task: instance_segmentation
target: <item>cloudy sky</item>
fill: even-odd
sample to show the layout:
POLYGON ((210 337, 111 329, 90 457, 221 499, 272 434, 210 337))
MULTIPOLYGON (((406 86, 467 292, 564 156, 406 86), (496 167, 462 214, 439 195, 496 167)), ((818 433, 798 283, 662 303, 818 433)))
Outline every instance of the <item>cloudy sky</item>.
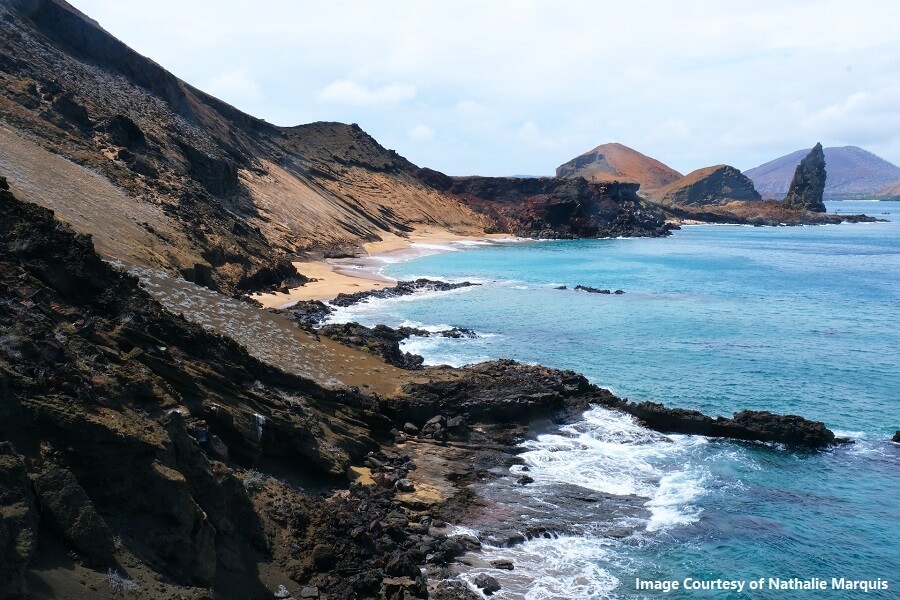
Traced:
POLYGON ((617 140, 684 172, 720 162, 746 169, 821 140, 825 146, 858 145, 900 165, 900 1, 894 0, 721 0, 517 1, 419 0, 306 2, 294 0, 69 0, 115 35, 190 83, 254 115, 284 126, 319 120, 355 122, 381 142, 416 163, 456 175, 552 174, 557 165, 602 143, 617 140))

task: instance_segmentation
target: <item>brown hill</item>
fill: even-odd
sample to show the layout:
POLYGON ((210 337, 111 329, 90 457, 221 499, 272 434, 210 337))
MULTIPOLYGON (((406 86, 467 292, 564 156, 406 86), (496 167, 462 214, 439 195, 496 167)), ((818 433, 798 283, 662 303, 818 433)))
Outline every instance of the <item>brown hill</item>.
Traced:
POLYGON ((760 200, 761 198, 754 188, 752 182, 737 169, 727 165, 716 165, 695 170, 677 181, 666 186, 656 192, 653 198, 664 204, 691 205, 698 205, 719 204, 733 200, 760 200))
POLYGON ((232 291, 274 283, 293 273, 288 260, 298 254, 358 251, 361 242, 378 240, 385 233, 402 234, 422 225, 481 233, 485 219, 415 179, 416 166, 381 146, 357 126, 322 122, 293 128, 279 128, 243 113, 181 81, 150 60, 134 52, 69 5, 59 0, 11 0, 0 5, 0 166, 17 194, 52 208, 79 232, 92 234, 103 253, 134 263, 176 269, 193 280, 232 291))
POLYGON ((616 181, 640 184, 642 192, 650 192, 663 187, 679 179, 683 175, 659 161, 618 143, 607 143, 599 146, 559 166, 556 171, 557 177, 583 177, 590 181, 601 183, 616 181))
POLYGON ((92 235, 100 252, 129 263, 176 271, 186 278, 230 293, 259 289, 286 281, 303 282, 290 263, 298 258, 361 252, 363 243, 427 228, 477 235, 500 226, 452 196, 422 182, 419 168, 393 151, 386 149, 356 125, 320 123, 284 128, 257 119, 185 83, 149 59, 139 55, 62 0, 6 0, 0 6, 0 167, 18 196, 51 208, 78 232, 92 235))

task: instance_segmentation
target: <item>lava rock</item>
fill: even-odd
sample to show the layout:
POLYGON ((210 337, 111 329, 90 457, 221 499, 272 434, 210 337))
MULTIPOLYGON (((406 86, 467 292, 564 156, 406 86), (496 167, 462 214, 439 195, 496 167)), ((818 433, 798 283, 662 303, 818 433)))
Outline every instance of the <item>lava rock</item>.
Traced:
POLYGON ((514 566, 512 561, 505 559, 497 559, 490 562, 491 566, 497 569, 504 570, 513 570, 514 566))
POLYGON ((491 595, 501 589, 499 582, 492 576, 483 573, 476 576, 474 580, 475 585, 482 590, 484 594, 491 595))
POLYGON ((115 547, 112 532, 72 473, 64 468, 50 468, 33 477, 34 488, 38 496, 43 516, 63 538, 95 565, 106 566, 114 562, 115 547))
POLYGON ((824 152, 821 143, 817 143, 806 157, 802 159, 796 170, 788 193, 783 202, 788 207, 822 213, 827 212, 823 200, 826 177, 826 168, 824 152))
POLYGON ((576 285, 574 289, 580 291, 584 291, 589 293, 602 294, 609 294, 612 292, 608 289, 601 289, 588 286, 576 285))
POLYGON ((399 492, 409 493, 415 491, 415 488, 412 482, 409 479, 403 478, 396 481, 395 486, 399 492))

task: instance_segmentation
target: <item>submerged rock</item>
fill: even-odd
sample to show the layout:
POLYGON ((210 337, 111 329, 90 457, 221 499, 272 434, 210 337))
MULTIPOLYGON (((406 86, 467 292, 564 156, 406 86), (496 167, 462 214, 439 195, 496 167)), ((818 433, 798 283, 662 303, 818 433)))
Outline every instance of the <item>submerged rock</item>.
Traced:
POLYGON ((607 289, 601 289, 588 286, 576 285, 574 289, 578 291, 584 291, 589 293, 602 294, 611 294, 611 290, 607 289))
POLYGON ((794 208, 825 213, 826 209, 823 200, 826 177, 826 168, 824 152, 821 143, 817 143, 807 156, 802 159, 796 170, 788 193, 783 202, 787 206, 794 208))

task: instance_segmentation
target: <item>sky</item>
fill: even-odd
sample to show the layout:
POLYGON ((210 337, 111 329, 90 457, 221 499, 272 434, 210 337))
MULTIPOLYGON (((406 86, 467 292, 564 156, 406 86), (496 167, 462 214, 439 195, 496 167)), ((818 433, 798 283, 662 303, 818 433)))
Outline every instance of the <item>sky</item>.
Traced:
POLYGON ((820 141, 826 146, 857 145, 900 166, 900 0, 690 0, 548 1, 478 0, 305 1, 291 0, 69 0, 109 32, 191 84, 251 114, 282 126, 325 120, 357 123, 383 145, 417 163, 454 175, 552 175, 558 165, 605 142, 620 142, 684 172, 721 162, 745 170, 820 141))

